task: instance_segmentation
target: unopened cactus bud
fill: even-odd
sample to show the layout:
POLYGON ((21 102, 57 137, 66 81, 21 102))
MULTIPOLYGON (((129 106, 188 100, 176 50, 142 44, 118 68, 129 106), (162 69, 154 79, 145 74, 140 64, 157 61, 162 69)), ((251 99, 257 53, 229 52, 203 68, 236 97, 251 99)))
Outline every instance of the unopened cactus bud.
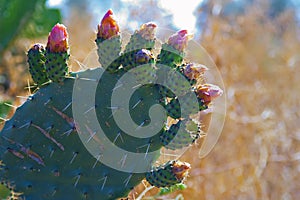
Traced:
POLYGON ((156 29, 157 25, 156 24, 152 22, 147 22, 149 23, 142 24, 140 28, 137 32, 137 33, 142 36, 141 37, 147 40, 154 40, 155 36, 156 29))
POLYGON ((217 86, 212 84, 202 84, 204 85, 200 85, 195 91, 199 99, 200 98, 202 100, 205 105, 207 105, 214 99, 222 95, 224 91, 217 86))
POLYGON ((46 49, 46 60, 45 65, 48 78, 54 82, 62 82, 65 78, 68 72, 68 68, 67 61, 69 57, 68 36, 67 30, 65 26, 61 24, 56 24, 52 29, 48 37, 48 41, 46 49))
POLYGON ((150 63, 148 62, 152 59, 154 59, 154 57, 152 53, 151 52, 151 51, 145 49, 141 49, 143 50, 140 50, 136 53, 135 58, 137 63, 142 64, 150 63))
POLYGON ((192 34, 188 34, 188 31, 186 30, 181 30, 179 31, 173 35, 168 39, 168 44, 173 47, 177 50, 180 51, 184 51, 186 49, 188 41, 193 38, 193 36, 192 34))
POLYGON ((191 168, 189 163, 174 160, 167 163, 166 164, 155 169, 150 172, 148 172, 146 176, 146 180, 152 185, 158 187, 167 187, 180 183, 187 177, 189 169, 191 168))
POLYGON ((67 52, 68 50, 68 34, 65 26, 62 24, 57 23, 52 29, 48 37, 47 49, 51 52, 57 52, 55 53, 62 52, 67 52))
POLYGON ((29 71, 31 75, 34 82, 39 86, 40 86, 46 82, 50 81, 49 80, 46 73, 45 64, 45 49, 43 45, 41 44, 34 44, 30 49, 28 52, 27 56, 28 60, 27 59, 29 66, 29 71))
POLYGON ((188 79, 193 80, 197 80, 204 72, 208 70, 209 69, 205 66, 200 64, 196 65, 194 63, 191 63, 187 64, 187 65, 184 70, 184 74, 188 79))
POLYGON ((175 175, 177 179, 182 181, 183 179, 187 177, 188 173, 191 168, 190 164, 186 162, 177 161, 173 163, 173 166, 172 171, 175 175))
POLYGON ((116 35, 118 35, 120 34, 119 27, 118 25, 115 17, 112 10, 110 9, 109 9, 102 19, 100 24, 98 26, 98 31, 97 36, 100 38, 104 39, 108 39, 116 35))

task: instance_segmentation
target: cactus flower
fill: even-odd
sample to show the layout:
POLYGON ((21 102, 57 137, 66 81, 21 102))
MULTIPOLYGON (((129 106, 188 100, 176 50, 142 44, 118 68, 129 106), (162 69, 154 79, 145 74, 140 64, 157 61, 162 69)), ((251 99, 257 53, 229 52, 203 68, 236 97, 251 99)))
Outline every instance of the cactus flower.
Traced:
POLYGON ((202 84, 204 85, 200 85, 196 90, 197 97, 202 99, 205 105, 207 105, 214 99, 222 95, 224 91, 217 86, 212 84, 202 84))
POLYGON ((68 48, 68 34, 65 26, 62 24, 57 23, 52 29, 50 33, 49 33, 47 46, 46 48, 51 52, 67 52, 68 48))
POLYGON ((173 165, 172 171, 175 175, 178 180, 182 180, 183 179, 187 176, 188 172, 189 171, 191 167, 189 163, 186 162, 176 161, 173 165))
POLYGON ((104 39, 108 39, 116 35, 119 35, 120 31, 119 32, 119 27, 118 25, 115 17, 112 10, 110 8, 104 16, 101 22, 98 26, 98 31, 97 36, 104 39))
POLYGON ((188 41, 193 38, 193 36, 192 34, 188 34, 188 31, 186 30, 181 30, 169 37, 168 42, 169 46, 170 45, 179 51, 184 51, 187 46, 188 41))
POLYGON ((184 74, 188 79, 193 80, 197 80, 204 72, 208 70, 209 69, 205 66, 200 64, 196 65, 193 63, 189 63, 184 70, 184 74))
POLYGON ((140 28, 140 29, 136 32, 142 36, 140 37, 142 37, 147 40, 153 40, 155 37, 155 33, 157 25, 156 24, 152 22, 147 22, 149 23, 142 24, 140 28))

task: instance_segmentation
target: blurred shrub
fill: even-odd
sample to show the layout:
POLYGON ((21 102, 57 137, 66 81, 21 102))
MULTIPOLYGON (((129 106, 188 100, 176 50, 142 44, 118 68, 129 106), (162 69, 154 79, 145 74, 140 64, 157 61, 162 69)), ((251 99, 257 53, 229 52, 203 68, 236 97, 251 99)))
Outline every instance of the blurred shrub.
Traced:
POLYGON ((28 1, 18 0, 0 0, 0 25, 1 29, 0 34, 0 60, 3 52, 12 42, 18 35, 22 35, 23 37, 32 38, 40 36, 47 34, 49 30, 53 25, 61 20, 61 15, 59 9, 50 9, 45 7, 46 0, 32 0, 28 1))

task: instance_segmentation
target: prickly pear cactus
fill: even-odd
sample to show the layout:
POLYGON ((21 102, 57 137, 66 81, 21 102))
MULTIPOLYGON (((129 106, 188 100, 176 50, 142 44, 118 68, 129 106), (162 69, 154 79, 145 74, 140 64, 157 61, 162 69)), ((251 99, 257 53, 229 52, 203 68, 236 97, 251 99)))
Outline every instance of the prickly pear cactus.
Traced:
POLYGON ((159 166, 154 165, 160 154, 161 147, 172 150, 184 148, 194 143, 199 136, 199 125, 190 119, 190 115, 206 109, 212 100, 223 93, 219 87, 208 84, 198 84, 206 68, 192 63, 187 63, 184 59, 186 45, 191 36, 184 30, 177 32, 163 45, 160 53, 157 57, 152 54, 156 40, 155 35, 156 24, 152 23, 145 24, 131 36, 130 40, 122 53, 120 31, 113 13, 110 9, 105 15, 98 27, 98 32, 96 40, 101 67, 78 72, 69 72, 67 61, 69 57, 68 36, 65 26, 59 24, 55 25, 48 37, 48 43, 45 49, 40 45, 35 45, 28 51, 28 61, 31 74, 39 89, 27 99, 25 103, 17 108, 14 116, 6 122, 0 134, 0 181, 12 190, 15 197, 31 200, 44 199, 115 199, 126 196, 133 188, 145 178, 153 185, 159 187, 168 187, 184 181, 191 166, 184 162, 173 160, 159 166))

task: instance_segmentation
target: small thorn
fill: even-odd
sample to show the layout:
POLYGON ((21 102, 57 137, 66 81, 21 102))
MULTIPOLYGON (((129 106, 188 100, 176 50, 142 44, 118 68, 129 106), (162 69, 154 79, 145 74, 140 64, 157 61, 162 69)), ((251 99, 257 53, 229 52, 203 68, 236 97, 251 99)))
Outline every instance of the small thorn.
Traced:
POLYGON ((96 161, 93 166, 92 168, 94 169, 96 165, 99 161, 100 159, 103 155, 99 154, 97 157, 96 161))
POLYGON ((52 157, 55 150, 53 149, 52 149, 49 156, 51 158, 52 157))
POLYGON ((72 100, 62 111, 63 113, 67 108, 68 110, 68 107, 72 104, 72 100))
POLYGON ((149 143, 147 147, 146 152, 144 158, 145 160, 148 154, 151 143, 149 143))
POLYGON ((95 130, 91 135, 86 142, 87 143, 94 137, 97 132, 95 130))
POLYGON ((82 63, 80 62, 76 59, 73 60, 79 65, 79 66, 81 70, 85 70, 89 68, 88 67, 82 63))
POLYGON ((115 145, 115 143, 118 138, 119 136, 122 142, 123 144, 124 142, 123 138, 120 131, 115 138, 113 142, 115 145))
POLYGON ((83 113, 86 114, 90 111, 96 108, 94 107, 96 106, 92 106, 92 107, 88 109, 88 110, 83 113))
POLYGON ((74 184, 74 187, 76 187, 78 183, 80 178, 81 178, 81 174, 79 174, 75 177, 76 179, 76 180, 74 184))
POLYGON ((128 185, 130 180, 132 176, 132 174, 130 174, 124 181, 123 183, 125 183, 125 186, 123 187, 127 187, 127 185, 128 185))
POLYGON ((52 97, 51 97, 43 104, 46 105, 52 100, 52 97))
POLYGON ((27 80, 27 85, 28 93, 31 95, 32 94, 31 89, 30 82, 28 78, 27 80))
POLYGON ((146 120, 145 120, 135 129, 138 130, 139 129, 145 124, 146 120))
POLYGON ((0 120, 5 121, 5 122, 9 120, 1 117, 0 116, 0 120))
POLYGON ((77 157, 78 153, 79 152, 73 152, 73 156, 69 164, 72 164, 75 158, 77 157))
POLYGON ((117 106, 110 106, 112 107, 107 107, 107 109, 117 110, 121 108, 117 106))
POLYGON ((140 98, 134 106, 132 106, 132 109, 134 109, 138 104, 142 102, 142 98, 141 100, 140 98))
POLYGON ((55 187, 52 193, 52 197, 53 196, 57 193, 57 189, 55 187))
POLYGON ((142 86, 142 84, 139 84, 133 87, 131 88, 134 89, 142 86))
POLYGON ((67 135, 68 137, 73 130, 74 132, 74 128, 72 128, 68 130, 61 134, 61 136, 67 135))
POLYGON ((108 176, 107 175, 102 178, 98 180, 101 181, 103 180, 103 183, 101 189, 102 191, 104 189, 108 176))
POLYGON ((123 86, 125 84, 122 83, 118 85, 111 90, 113 91, 123 86))
POLYGON ((98 82, 98 79, 93 79, 80 77, 77 79, 90 81, 97 82, 98 82))
POLYGON ((108 118, 109 120, 117 111, 118 110, 113 110, 112 113, 108 118))
POLYGON ((18 128, 19 129, 25 128, 23 127, 29 128, 29 126, 30 126, 32 122, 30 122, 32 121, 28 122, 18 128))
POLYGON ((30 99, 31 96, 16 96, 17 98, 26 99, 30 99))
POLYGON ((5 101, 4 105, 14 108, 18 108, 18 107, 13 105, 6 102, 5 101))
POLYGON ((125 164, 127 158, 127 154, 126 153, 120 161, 121 167, 122 168, 123 168, 125 164))

